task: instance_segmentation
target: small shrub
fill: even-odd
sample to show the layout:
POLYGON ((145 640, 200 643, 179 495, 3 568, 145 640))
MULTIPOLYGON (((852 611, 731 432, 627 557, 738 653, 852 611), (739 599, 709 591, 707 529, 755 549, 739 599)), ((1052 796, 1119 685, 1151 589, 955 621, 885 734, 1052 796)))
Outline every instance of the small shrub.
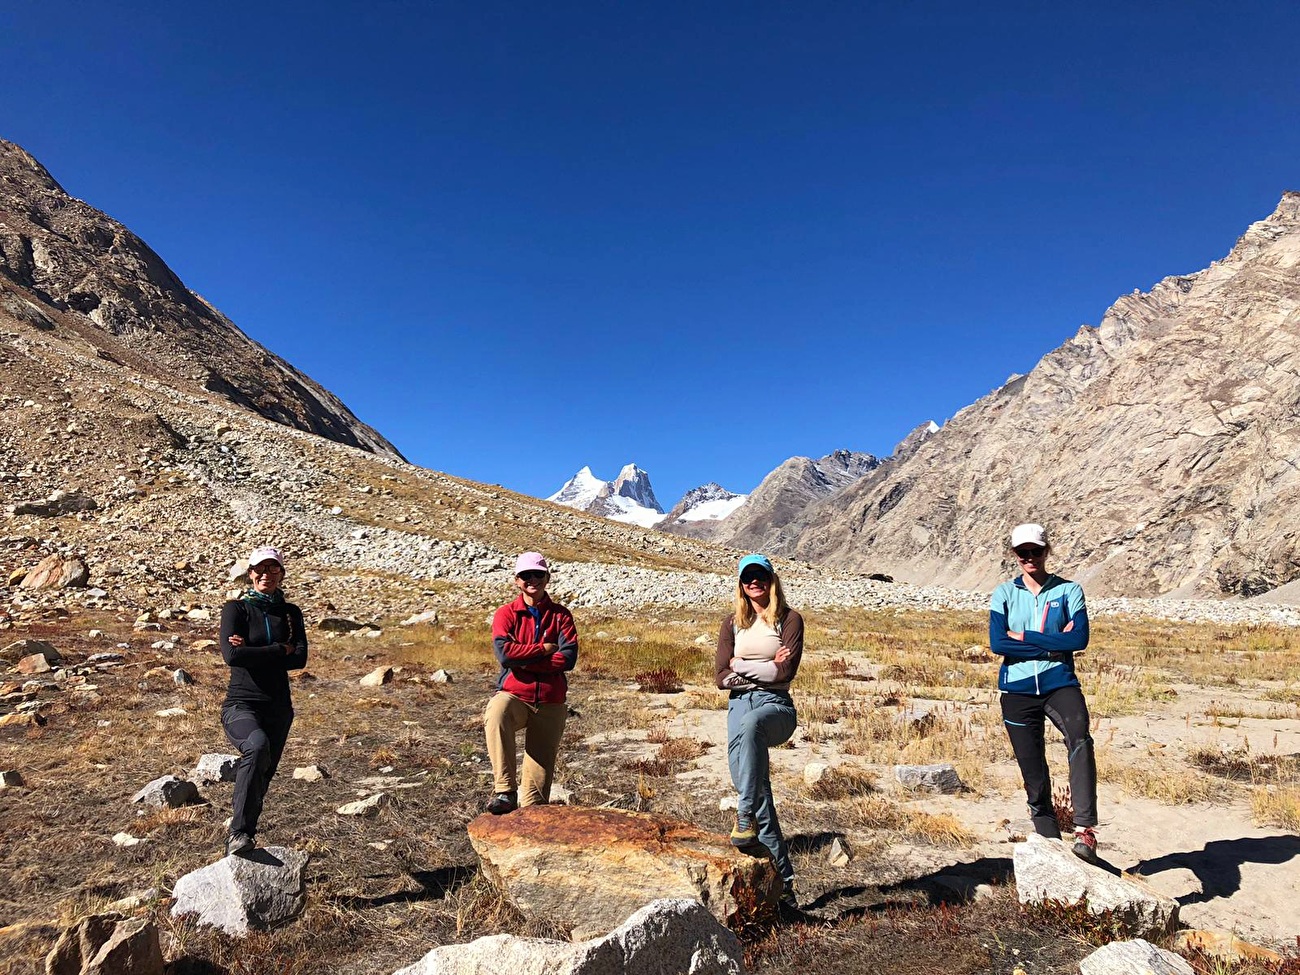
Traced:
POLYGON ((639 690, 645 693, 679 693, 684 689, 682 680, 675 669, 666 667, 636 673, 635 678, 639 690))

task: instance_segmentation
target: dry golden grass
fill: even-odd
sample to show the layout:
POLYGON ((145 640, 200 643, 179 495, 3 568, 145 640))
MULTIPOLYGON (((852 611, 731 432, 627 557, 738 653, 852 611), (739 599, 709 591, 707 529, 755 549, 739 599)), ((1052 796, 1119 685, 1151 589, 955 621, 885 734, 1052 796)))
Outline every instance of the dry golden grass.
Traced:
POLYGON ((883 796, 872 794, 850 800, 845 807, 846 822, 854 828, 892 831, 911 839, 942 846, 968 847, 974 843, 974 835, 950 813, 932 814, 909 805, 905 806, 883 796))
POLYGON ((1300 787, 1294 786, 1263 786, 1253 789, 1251 795, 1252 812, 1256 822, 1261 825, 1279 826, 1293 832, 1300 832, 1300 787))

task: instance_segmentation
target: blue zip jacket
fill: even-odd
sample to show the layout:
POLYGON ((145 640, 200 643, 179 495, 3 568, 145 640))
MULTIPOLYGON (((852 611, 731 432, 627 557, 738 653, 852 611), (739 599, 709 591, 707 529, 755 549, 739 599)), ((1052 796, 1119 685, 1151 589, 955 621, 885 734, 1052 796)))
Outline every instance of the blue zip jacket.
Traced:
POLYGON ((1089 626, 1083 590, 1078 584, 1052 574, 1036 596, 1026 587, 1022 576, 1003 583, 993 592, 990 603, 989 634, 990 649, 1004 658, 999 672, 998 687, 1003 692, 1043 695, 1067 686, 1081 686, 1074 669, 1073 654, 1086 648, 1089 640, 1089 626), (1024 642, 1007 637, 1007 631, 1022 631, 1024 642), (1068 632, 1062 632, 1071 621, 1074 627, 1068 632))

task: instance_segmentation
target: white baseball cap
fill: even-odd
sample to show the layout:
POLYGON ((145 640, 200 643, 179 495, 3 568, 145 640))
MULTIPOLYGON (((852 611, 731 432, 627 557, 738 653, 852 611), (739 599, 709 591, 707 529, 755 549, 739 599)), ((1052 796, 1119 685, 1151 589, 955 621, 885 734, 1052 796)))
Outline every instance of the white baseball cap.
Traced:
POLYGON ((248 558, 248 567, 254 567, 266 561, 273 561, 283 567, 284 561, 282 555, 276 548, 268 546, 254 548, 248 558))
POLYGON ((1015 526, 1011 534, 1010 545, 1012 549, 1028 544, 1044 547, 1049 547, 1046 532, 1042 525, 1034 523, 1026 523, 1015 526))

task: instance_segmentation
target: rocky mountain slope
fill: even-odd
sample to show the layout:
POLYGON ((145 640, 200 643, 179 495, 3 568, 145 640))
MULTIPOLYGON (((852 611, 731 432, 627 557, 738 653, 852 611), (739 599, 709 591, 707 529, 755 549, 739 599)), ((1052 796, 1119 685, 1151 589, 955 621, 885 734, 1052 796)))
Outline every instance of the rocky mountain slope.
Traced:
POLYGON ((387 456, 398 457, 397 449, 375 431, 358 420, 337 397, 242 333, 229 319, 187 288, 159 256, 127 228, 87 204, 68 195, 40 163, 18 146, 0 139, 0 308, 34 327, 74 335, 98 357, 119 362, 141 376, 161 379, 185 389, 207 392, 276 421, 387 456))
POLYGON ((1251 225, 1226 257, 1200 272, 1166 278, 1149 291, 1119 298, 1097 327, 1086 327, 1023 375, 964 409, 907 455, 885 465, 765 538, 777 551, 842 567, 885 571, 902 579, 985 589, 1008 574, 1004 540, 1011 524, 1039 519, 1052 529, 1058 565, 1096 592, 1217 596, 1262 594, 1300 576, 1300 531, 1294 518, 1300 487, 1300 196, 1291 192, 1266 219, 1251 225))
POLYGON ((667 520, 658 527, 675 534, 711 540, 738 548, 760 549, 785 526, 798 517, 811 505, 837 493, 879 466, 880 460, 871 454, 840 450, 821 458, 792 457, 768 474, 743 504, 721 520, 667 520))
POLYGON ((546 499, 552 502, 605 517, 615 521, 649 527, 662 520, 664 513, 654 493, 648 474, 633 463, 624 466, 614 481, 604 481, 596 477, 589 466, 585 466, 578 472, 557 492, 546 499))

